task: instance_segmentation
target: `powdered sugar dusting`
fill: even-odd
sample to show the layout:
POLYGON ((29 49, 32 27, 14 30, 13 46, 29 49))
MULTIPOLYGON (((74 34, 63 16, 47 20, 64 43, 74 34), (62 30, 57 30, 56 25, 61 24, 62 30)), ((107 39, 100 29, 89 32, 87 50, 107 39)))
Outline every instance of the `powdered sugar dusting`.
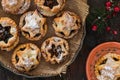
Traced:
POLYGON ((17 32, 16 28, 11 28, 11 33, 13 34, 17 32))
POLYGON ((61 61, 63 57, 62 54, 59 53, 58 57, 58 61, 59 59, 61 61))
POLYGON ((8 0, 10 6, 11 4, 11 6, 17 4, 17 0, 8 0))
POLYGON ((31 67, 29 66, 33 65, 33 61, 32 63, 29 59, 25 59, 23 65, 27 66, 25 67, 31 67))
POLYGON ((100 79, 98 80, 109 80, 107 79, 112 80, 113 80, 115 76, 115 73, 114 75, 115 71, 109 66, 105 66, 103 70, 101 70, 101 76, 97 77, 100 79))
POLYGON ((104 57, 107 57, 107 60, 105 64, 101 64, 99 67, 100 73, 99 77, 98 75, 97 78, 99 80, 116 80, 117 75, 116 77, 116 75, 120 74, 120 70, 119 72, 120 66, 120 61, 118 61, 120 60, 116 61, 113 56, 110 55, 113 55, 109 53, 109 54, 104 57))
POLYGON ((29 27, 33 29, 41 27, 39 25, 40 19, 38 15, 32 14, 34 15, 30 14, 32 15, 27 15, 25 19, 26 23, 25 26, 29 27))
POLYGON ((36 55, 37 57, 36 52, 37 51, 27 50, 25 54, 22 55, 24 59, 23 63, 22 63, 26 68, 30 68, 33 64, 34 66, 34 60, 36 60, 36 55))
POLYGON ((66 23, 66 27, 69 27, 74 25, 74 18, 68 13, 65 14, 65 20, 66 18, 65 23, 66 23))
POLYGON ((54 38, 55 42, 57 42, 61 39, 56 37, 54 38))

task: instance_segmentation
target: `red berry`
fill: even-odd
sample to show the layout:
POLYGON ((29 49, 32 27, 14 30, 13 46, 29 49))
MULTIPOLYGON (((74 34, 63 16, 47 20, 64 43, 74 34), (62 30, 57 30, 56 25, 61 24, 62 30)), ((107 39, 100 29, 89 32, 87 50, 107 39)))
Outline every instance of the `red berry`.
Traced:
POLYGON ((119 7, 115 6, 117 7, 114 7, 114 12, 119 12, 120 11, 119 7))
POLYGON ((107 29, 105 30, 110 31, 111 28, 109 26, 105 28, 107 29))
POLYGON ((113 4, 109 1, 107 2, 106 3, 106 7, 109 7, 113 4))
POLYGON ((110 19, 112 17, 109 15, 107 15, 107 18, 110 19))
POLYGON ((106 7, 106 11, 107 9, 109 12, 110 8, 111 7, 106 7))
POLYGON ((97 28, 99 28, 95 25, 93 25, 92 28, 93 31, 97 31, 97 28))
POLYGON ((118 14, 116 13, 111 14, 114 16, 115 16, 118 14))
POLYGON ((118 33, 115 29, 113 32, 114 35, 117 35, 118 33))

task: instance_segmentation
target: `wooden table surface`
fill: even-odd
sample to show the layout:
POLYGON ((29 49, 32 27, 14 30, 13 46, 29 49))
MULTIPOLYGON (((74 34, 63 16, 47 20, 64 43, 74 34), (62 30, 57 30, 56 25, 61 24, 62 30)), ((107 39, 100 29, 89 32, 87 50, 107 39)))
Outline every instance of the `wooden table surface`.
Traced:
MULTIPOLYGON (((85 71, 86 60, 90 51, 96 46, 101 43, 108 41, 120 41, 120 34, 116 35, 113 35, 106 32, 103 32, 103 34, 99 34, 96 32, 92 32, 90 28, 90 26, 88 22, 85 23, 87 24, 86 29, 87 33, 84 41, 83 46, 76 59, 72 64, 68 67, 67 74, 60 76, 62 77, 58 76, 46 78, 36 78, 30 79, 20 76, 18 76, 7 70, 0 66, 0 80, 87 80, 86 77, 86 69, 85 71)), ((88 4, 90 5, 90 12, 92 11, 93 7, 100 7, 102 4, 103 6, 106 0, 88 0, 88 4)), ((120 23, 117 21, 120 21, 120 15, 118 15, 117 18, 110 20, 114 23, 112 24, 111 25, 120 32, 120 23)))

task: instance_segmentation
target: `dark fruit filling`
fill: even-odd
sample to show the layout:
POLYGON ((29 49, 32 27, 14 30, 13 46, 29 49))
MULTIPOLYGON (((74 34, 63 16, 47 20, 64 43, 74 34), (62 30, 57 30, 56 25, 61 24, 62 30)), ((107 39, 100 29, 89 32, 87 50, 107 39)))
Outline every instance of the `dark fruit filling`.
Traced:
POLYGON ((59 33, 62 34, 63 36, 66 35, 62 32, 59 33))
POLYGON ((71 31, 69 35, 71 35, 76 32, 75 30, 71 30, 71 31))
POLYGON ((44 5, 50 7, 52 9, 54 6, 58 5, 58 4, 57 0, 45 0, 45 1, 44 5))
POLYGON ((59 57, 59 54, 63 53, 61 46, 59 45, 56 47, 53 43, 52 45, 52 49, 49 50, 50 54, 51 52, 51 57, 53 57, 54 56, 59 57))
POLYGON ((11 26, 7 26, 3 27, 0 23, 0 41, 5 41, 3 42, 7 43, 9 39, 10 38, 14 35, 10 34, 10 32, 11 26))
POLYGON ((19 49, 22 51, 26 50, 25 49, 25 47, 19 49))
POLYGON ((23 33, 28 35, 30 38, 30 36, 29 32, 25 31, 23 31, 23 33))
POLYGON ((100 65, 104 64, 108 61, 107 60, 107 59, 104 60, 102 60, 104 61, 100 63, 100 65))
POLYGON ((39 33, 34 36, 34 37, 38 37, 42 34, 40 33, 39 33))
POLYGON ((120 80, 120 77, 118 77, 117 80, 120 80))
POLYGON ((19 59, 19 58, 16 54, 15 60, 16 58, 16 63, 18 63, 19 59))
POLYGON ((118 61, 120 60, 116 58, 112 58, 116 61, 118 61))

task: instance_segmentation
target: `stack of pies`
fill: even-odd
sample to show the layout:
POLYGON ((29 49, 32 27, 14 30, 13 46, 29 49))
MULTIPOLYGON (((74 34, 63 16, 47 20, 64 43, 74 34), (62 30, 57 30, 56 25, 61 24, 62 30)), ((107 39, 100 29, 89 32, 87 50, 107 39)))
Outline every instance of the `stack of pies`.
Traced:
POLYGON ((20 18, 19 25, 16 24, 15 21, 10 18, 6 17, 1 17, 0 20, 0 46, 1 50, 4 50, 9 51, 14 50, 13 54, 12 55, 12 63, 17 70, 23 72, 27 72, 32 70, 36 68, 40 63, 42 58, 41 58, 42 56, 46 63, 49 63, 53 65, 56 64, 60 64, 66 60, 66 58, 69 54, 69 45, 68 40, 74 37, 78 32, 81 28, 81 20, 79 16, 73 12, 69 11, 62 11, 67 1, 65 0, 34 0, 34 4, 38 7, 33 11, 28 11, 29 8, 31 3, 31 0, 2 0, 1 3, 4 11, 13 15, 18 15, 22 14, 22 16, 20 18), (49 18, 52 17, 54 18, 52 22, 53 22, 52 27, 53 25, 54 34, 55 32, 56 36, 52 36, 47 39, 43 41, 42 46, 41 44, 39 48, 36 44, 33 43, 37 41, 42 41, 45 36, 46 36, 50 26, 48 25, 47 24, 47 18, 49 18), (20 41, 19 38, 20 35, 22 35, 28 40, 32 42, 30 43, 26 43, 18 45, 19 41, 20 41))

